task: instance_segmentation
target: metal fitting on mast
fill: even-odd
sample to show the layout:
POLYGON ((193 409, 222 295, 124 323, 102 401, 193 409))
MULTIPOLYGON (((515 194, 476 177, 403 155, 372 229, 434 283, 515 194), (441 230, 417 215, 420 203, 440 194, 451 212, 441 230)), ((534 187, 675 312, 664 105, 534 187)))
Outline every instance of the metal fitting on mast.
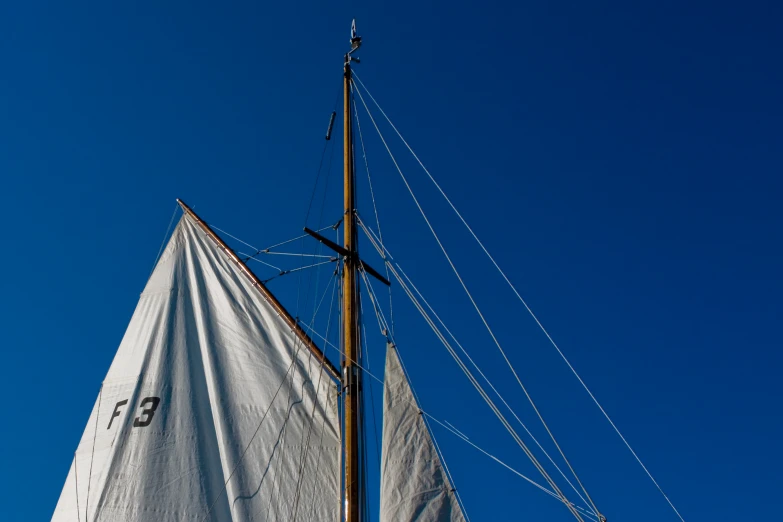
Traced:
POLYGON ((345 56, 345 65, 349 66, 351 61, 355 61, 356 63, 360 63, 360 61, 357 57, 353 57, 352 54, 360 48, 362 43, 362 39, 360 35, 359 37, 356 30, 356 23, 355 18, 352 22, 351 31, 351 37, 350 39, 351 49, 345 56))
POLYGON ((350 44, 351 42, 351 51, 348 53, 350 54, 355 51, 358 50, 361 45, 362 41, 361 37, 357 35, 356 27, 356 23, 355 18, 352 22, 350 44))

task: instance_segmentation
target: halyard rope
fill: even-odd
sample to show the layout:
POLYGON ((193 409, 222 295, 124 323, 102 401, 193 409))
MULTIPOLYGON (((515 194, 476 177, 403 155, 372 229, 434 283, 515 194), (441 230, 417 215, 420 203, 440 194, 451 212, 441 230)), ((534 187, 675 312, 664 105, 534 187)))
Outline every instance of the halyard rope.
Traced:
POLYGON ((87 521, 89 518, 88 514, 90 489, 94 455, 95 447, 97 436, 97 430, 102 397, 103 386, 103 382, 100 388, 95 422, 94 435, 90 464, 88 479, 87 493, 86 497, 85 506, 85 520, 87 521))

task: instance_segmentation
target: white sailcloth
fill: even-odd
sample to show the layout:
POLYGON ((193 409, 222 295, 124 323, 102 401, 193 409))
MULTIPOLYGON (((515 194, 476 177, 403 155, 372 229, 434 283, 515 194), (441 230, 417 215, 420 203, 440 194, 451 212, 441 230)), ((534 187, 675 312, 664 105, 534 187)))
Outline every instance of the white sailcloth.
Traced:
POLYGON ((381 522, 464 522, 465 518, 450 484, 424 420, 418 407, 394 346, 388 345, 384 381, 384 398, 381 483, 381 522))
POLYGON ((117 522, 338 521, 340 512, 340 441, 336 389, 325 370, 227 256, 187 214, 180 221, 144 291, 100 391, 77 450, 52 520, 56 522, 117 522))

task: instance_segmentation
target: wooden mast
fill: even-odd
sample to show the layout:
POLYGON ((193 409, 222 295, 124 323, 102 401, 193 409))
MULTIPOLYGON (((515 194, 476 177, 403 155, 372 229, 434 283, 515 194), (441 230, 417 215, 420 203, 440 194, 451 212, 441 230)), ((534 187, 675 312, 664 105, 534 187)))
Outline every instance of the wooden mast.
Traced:
POLYGON ((345 55, 344 70, 344 247, 348 254, 344 256, 343 275, 343 334, 344 346, 343 375, 345 447, 344 451, 345 477, 344 487, 345 493, 345 522, 360 522, 360 509, 359 444, 361 427, 359 423, 360 387, 360 373, 358 363, 359 340, 358 335, 358 292, 356 274, 359 262, 357 253, 355 205, 355 177, 353 159, 353 145, 351 107, 351 62, 357 60, 350 56, 361 45, 361 39, 356 35, 355 22, 352 26, 351 51, 345 55))

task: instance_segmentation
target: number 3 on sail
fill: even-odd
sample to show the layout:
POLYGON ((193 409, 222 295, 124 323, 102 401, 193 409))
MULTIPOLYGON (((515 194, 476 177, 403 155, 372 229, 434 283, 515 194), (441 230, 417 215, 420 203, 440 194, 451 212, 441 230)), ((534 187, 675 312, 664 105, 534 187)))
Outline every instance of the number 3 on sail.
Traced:
MULTIPOLYGON (((149 426, 158 407, 160 402, 160 397, 147 397, 141 400, 140 406, 142 408, 141 416, 134 418, 133 427, 145 427, 149 426)), ((110 429, 115 418, 121 416, 121 408, 129 402, 127 398, 116 403, 114 410, 106 430, 110 429)))

